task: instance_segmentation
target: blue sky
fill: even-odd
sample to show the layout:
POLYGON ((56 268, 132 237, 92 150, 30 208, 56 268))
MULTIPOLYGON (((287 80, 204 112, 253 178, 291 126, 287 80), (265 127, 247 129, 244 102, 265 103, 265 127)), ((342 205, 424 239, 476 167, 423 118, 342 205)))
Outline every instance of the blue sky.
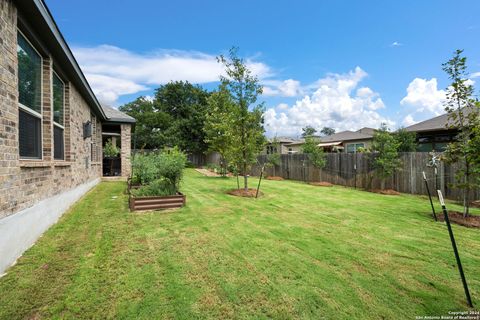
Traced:
POLYGON ((266 89, 262 99, 268 108, 265 116, 268 135, 298 135, 304 125, 312 125, 317 128, 328 126, 341 130, 356 130, 363 126, 377 127, 385 121, 393 128, 410 124, 442 113, 442 104, 448 80, 441 69, 441 63, 449 59, 456 48, 465 49, 473 83, 480 81, 480 1, 249 1, 155 1, 137 0, 81 1, 47 0, 47 4, 101 102, 116 106, 130 101, 141 95, 152 96, 153 89, 171 80, 187 80, 212 89, 222 69, 216 65, 215 56, 225 52, 233 45, 240 47, 240 53, 259 77, 266 89))

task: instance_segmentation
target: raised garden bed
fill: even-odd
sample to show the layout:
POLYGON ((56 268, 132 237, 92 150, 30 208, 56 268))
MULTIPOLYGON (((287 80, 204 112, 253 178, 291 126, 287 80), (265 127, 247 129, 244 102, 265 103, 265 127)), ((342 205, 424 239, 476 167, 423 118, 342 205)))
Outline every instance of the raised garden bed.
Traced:
POLYGON ((166 196, 160 196, 140 197, 136 197, 130 194, 129 201, 129 206, 131 211, 159 210, 175 208, 179 208, 184 206, 186 202, 186 196, 181 193, 176 194, 178 195, 166 196))

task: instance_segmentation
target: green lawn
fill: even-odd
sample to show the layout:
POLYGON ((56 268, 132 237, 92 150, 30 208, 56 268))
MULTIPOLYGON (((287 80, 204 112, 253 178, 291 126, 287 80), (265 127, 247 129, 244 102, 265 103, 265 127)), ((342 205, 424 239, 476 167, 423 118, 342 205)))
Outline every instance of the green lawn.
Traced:
MULTIPOLYGON (((93 318, 192 319, 196 318, 321 319, 413 319, 417 316, 446 314, 450 310, 467 310, 465 299, 445 224, 430 219, 428 199, 414 196, 386 196, 339 187, 328 188, 311 186, 291 181, 264 181, 263 186, 264 196, 257 200, 226 195, 224 191, 237 185, 234 179, 206 177, 188 169, 182 189, 187 195, 187 206, 177 211, 163 212, 129 213, 124 182, 103 182, 80 201, 25 254, 0 282, 0 319, 93 318)), ((480 231, 454 225, 454 230, 474 302, 480 307, 480 231)))

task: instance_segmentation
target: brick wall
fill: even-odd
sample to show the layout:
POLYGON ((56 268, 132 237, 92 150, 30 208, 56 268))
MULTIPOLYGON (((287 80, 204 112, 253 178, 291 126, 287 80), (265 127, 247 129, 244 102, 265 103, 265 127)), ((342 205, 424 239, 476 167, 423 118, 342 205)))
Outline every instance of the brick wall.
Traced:
MULTIPOLYGON (((98 129, 93 132, 92 138, 83 139, 83 122, 92 121, 91 110, 76 88, 67 81, 65 91, 65 161, 53 161, 52 95, 51 74, 53 61, 51 57, 43 57, 43 90, 42 94, 43 114, 43 139, 42 143, 43 157, 42 161, 20 160, 18 148, 18 99, 17 76, 17 12, 12 2, 8 0, 0 0, 0 218, 10 215, 18 211, 31 206, 41 200, 60 193, 97 178, 101 176, 101 162, 96 159, 91 160, 92 152, 92 145, 97 145, 101 138, 101 133, 98 129)), ((94 119, 96 128, 101 128, 99 121, 94 119)), ((122 141, 131 138, 122 136, 122 141)))

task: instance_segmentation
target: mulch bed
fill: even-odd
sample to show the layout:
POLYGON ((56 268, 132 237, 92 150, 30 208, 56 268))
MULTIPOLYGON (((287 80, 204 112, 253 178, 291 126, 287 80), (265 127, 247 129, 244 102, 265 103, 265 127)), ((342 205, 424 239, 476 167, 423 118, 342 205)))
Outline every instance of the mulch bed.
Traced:
MULTIPOLYGON (((257 189, 251 188, 249 188, 246 192, 246 190, 242 188, 240 189, 234 189, 227 192, 227 194, 243 197, 255 197, 257 189)), ((259 195, 260 196, 263 194, 260 190, 259 195)))
POLYGON ((321 182, 311 182, 310 185, 317 186, 328 187, 332 187, 333 185, 334 184, 327 182, 323 181, 321 182))
POLYGON ((480 200, 476 200, 476 201, 471 202, 471 207, 480 208, 480 200))
POLYGON ((392 189, 373 189, 368 191, 370 191, 371 192, 386 195, 400 195, 400 192, 396 191, 392 189))
MULTIPOLYGON (((464 219, 463 214, 462 212, 454 211, 448 211, 448 214, 450 222, 453 223, 467 227, 476 228, 480 228, 480 216, 478 215, 470 215, 469 217, 465 218, 464 219)), ((438 212, 437 215, 438 220, 443 221, 444 221, 444 217, 443 212, 438 212)))
POLYGON ((281 181, 285 179, 279 176, 268 176, 264 179, 268 180, 281 181))

